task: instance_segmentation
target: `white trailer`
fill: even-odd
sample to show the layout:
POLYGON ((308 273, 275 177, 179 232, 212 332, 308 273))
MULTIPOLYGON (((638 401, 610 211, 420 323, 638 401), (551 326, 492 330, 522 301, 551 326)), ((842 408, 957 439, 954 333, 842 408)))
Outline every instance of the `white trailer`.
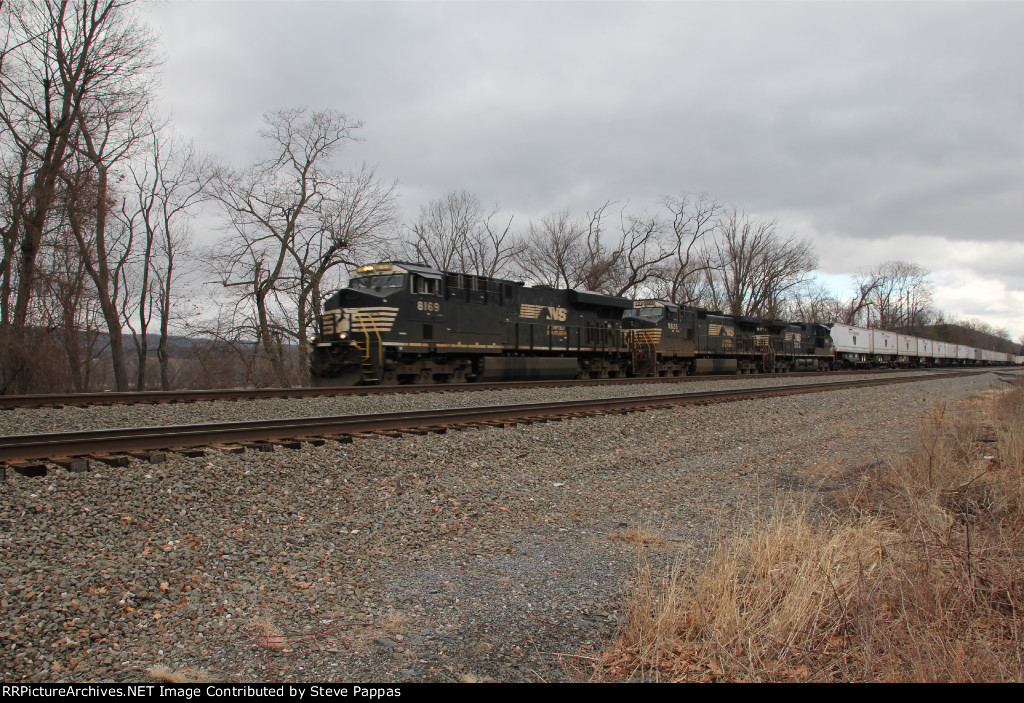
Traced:
POLYGON ((956 345, 956 353, 955 357, 958 361, 962 361, 974 358, 973 349, 964 345, 956 345))
POLYGON ((920 355, 919 350, 920 342, 919 338, 907 335, 897 334, 897 342, 898 354, 897 361, 902 364, 909 365, 916 365, 920 355))
POLYGON ((878 363, 890 363, 895 360, 898 352, 897 341, 897 333, 874 329, 872 332, 872 357, 878 363))
POLYGON ((933 363, 935 353, 934 348, 935 343, 931 340, 922 338, 918 338, 918 353, 922 364, 929 364, 933 363))
POLYGON ((837 358, 847 365, 853 365, 866 364, 871 354, 871 330, 847 325, 832 324, 830 332, 837 358))

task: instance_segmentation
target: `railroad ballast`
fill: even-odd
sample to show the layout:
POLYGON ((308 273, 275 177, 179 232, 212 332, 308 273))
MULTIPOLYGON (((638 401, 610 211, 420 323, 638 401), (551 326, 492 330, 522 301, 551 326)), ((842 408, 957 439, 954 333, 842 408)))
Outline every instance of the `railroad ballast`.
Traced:
POLYGON ((800 323, 735 316, 660 300, 632 300, 585 291, 526 285, 521 282, 442 271, 419 264, 384 262, 362 266, 352 273, 350 284, 327 299, 315 334, 308 342, 310 372, 314 383, 338 385, 455 382, 573 378, 601 378, 828 370, 851 366, 917 366, 1024 363, 1024 358, 877 330, 840 325, 800 323))

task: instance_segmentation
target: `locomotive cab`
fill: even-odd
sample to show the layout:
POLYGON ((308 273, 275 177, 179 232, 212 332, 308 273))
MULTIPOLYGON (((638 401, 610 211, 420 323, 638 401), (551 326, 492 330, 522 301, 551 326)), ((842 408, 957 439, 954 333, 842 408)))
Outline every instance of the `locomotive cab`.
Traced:
POLYGON ((392 335, 399 310, 406 307, 406 298, 411 295, 410 281, 419 278, 405 266, 392 263, 378 263, 359 267, 351 273, 349 285, 328 298, 318 322, 318 329, 309 344, 309 370, 314 383, 333 385, 351 385, 364 380, 376 380, 376 375, 383 363, 383 342, 392 335))
MULTIPOLYGON (((692 361, 695 354, 695 339, 694 335, 696 310, 663 300, 648 299, 634 301, 632 309, 623 312, 622 326, 635 355, 648 355, 652 357, 651 372, 655 375, 684 375, 693 371, 692 361)), ((643 363, 636 363, 638 375, 645 375, 643 363)))

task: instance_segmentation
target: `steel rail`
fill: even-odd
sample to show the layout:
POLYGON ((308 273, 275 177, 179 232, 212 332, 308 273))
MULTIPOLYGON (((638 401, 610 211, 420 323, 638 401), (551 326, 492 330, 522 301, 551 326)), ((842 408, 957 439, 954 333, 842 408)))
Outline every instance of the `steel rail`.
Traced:
MULTIPOLYGON (((930 380, 936 380, 934 375, 836 381, 826 383, 717 390, 698 392, 508 405, 442 409, 434 411, 413 411, 359 415, 294 418, 203 424, 95 430, 29 435, 0 436, 0 463, 129 451, 170 450, 215 445, 333 437, 393 430, 409 430, 457 425, 462 426, 493 421, 519 421, 556 418, 581 414, 620 412, 685 404, 702 404, 930 380)), ((944 378, 979 373, 973 370, 940 375, 944 378)))
POLYGON ((789 372, 782 374, 733 374, 656 377, 637 377, 606 379, 571 379, 536 381, 516 381, 473 383, 321 387, 212 389, 200 390, 103 392, 54 394, 0 395, 0 408, 8 408, 159 403, 187 403, 204 401, 388 394, 405 393, 454 392, 575 386, 655 384, 760 378, 806 377, 825 375, 834 376, 886 373, 900 373, 912 371, 935 372, 939 369, 922 369, 902 370, 875 369, 865 370, 789 372))

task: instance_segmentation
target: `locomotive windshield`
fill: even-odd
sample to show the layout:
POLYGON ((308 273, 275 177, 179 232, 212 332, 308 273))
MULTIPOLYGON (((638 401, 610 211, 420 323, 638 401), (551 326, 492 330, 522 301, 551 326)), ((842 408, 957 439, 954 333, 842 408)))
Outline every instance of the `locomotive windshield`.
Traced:
POLYGON ((403 289, 405 285, 405 274, 389 274, 385 275, 380 275, 356 277, 351 279, 349 287, 356 290, 371 291, 381 293, 385 293, 403 289))
POLYGON ((664 308, 661 306, 651 306, 647 307, 639 307, 624 311, 624 317, 637 317, 653 319, 659 319, 664 313, 664 308))

